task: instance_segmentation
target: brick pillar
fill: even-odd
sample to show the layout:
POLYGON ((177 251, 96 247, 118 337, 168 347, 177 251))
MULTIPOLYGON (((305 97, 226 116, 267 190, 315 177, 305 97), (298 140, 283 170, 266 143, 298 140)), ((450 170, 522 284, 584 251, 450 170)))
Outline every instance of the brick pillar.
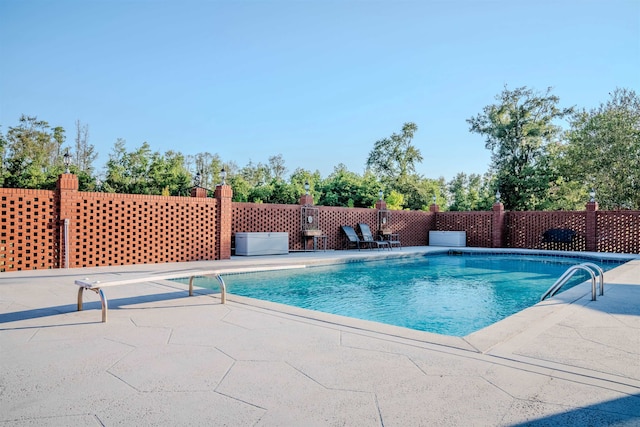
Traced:
POLYGON ((492 211, 493 211, 492 218, 492 248, 499 248, 503 247, 504 241, 504 217, 505 213, 504 210, 504 206, 501 202, 497 202, 493 204, 492 211))
POLYGON ((305 195, 301 195, 300 199, 299 204, 303 206, 313 206, 314 204, 313 196, 309 194, 303 194, 305 195))
POLYGON ((78 219, 76 219, 74 224, 74 205, 78 199, 78 195, 79 181, 76 175, 69 173, 65 173, 60 175, 56 184, 56 190, 59 207, 59 252, 58 256, 59 268, 70 268, 75 267, 71 254, 74 247, 74 243, 77 239, 73 231, 78 219))
POLYGON ((429 210, 430 212, 435 213, 439 212, 440 210, 438 205, 434 203, 430 205, 429 210))
POLYGON ((598 203, 594 201, 586 203, 586 212, 585 235, 586 245, 585 250, 591 252, 597 252, 597 217, 598 203))
POLYGON ((202 198, 206 198, 207 196, 207 191, 205 188, 199 187, 195 187, 191 189, 191 197, 202 198))
POLYGON ((380 210, 386 210, 387 208, 386 202, 382 199, 378 199, 380 200, 377 200, 375 205, 375 209, 380 210))
POLYGON ((231 255, 231 238, 232 216, 232 196, 233 192, 231 186, 225 185, 218 185, 215 190, 215 197, 217 200, 217 213, 216 236, 216 259, 230 259, 231 255))

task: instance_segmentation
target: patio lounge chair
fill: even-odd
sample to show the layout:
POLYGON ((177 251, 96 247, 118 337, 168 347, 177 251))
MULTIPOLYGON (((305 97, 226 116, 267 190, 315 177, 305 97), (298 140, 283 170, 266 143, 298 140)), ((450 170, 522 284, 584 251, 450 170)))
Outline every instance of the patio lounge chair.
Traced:
POLYGON ((368 224, 361 223, 357 225, 360 230, 362 237, 362 241, 368 243, 372 248, 374 244, 379 248, 384 247, 391 249, 389 242, 384 240, 375 240, 368 225, 368 224))
POLYGON ((357 247, 360 251, 360 243, 364 243, 357 234, 353 227, 349 226, 340 226, 346 237, 345 246, 345 250, 352 246, 357 247))

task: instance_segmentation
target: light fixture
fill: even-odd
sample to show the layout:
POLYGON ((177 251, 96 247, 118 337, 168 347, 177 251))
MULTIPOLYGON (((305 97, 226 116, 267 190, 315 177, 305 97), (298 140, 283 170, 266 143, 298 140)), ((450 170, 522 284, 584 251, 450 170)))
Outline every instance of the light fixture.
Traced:
POLYGON ((226 183, 226 179, 227 173, 223 167, 220 172, 221 184, 221 185, 225 185, 226 183))
POLYGON ((66 169, 65 173, 68 174, 70 173, 70 169, 69 169, 71 162, 71 156, 68 149, 67 150, 63 156, 63 161, 66 168, 66 169))
POLYGON ((498 189, 495 194, 496 203, 500 203, 501 198, 501 194, 499 190, 500 189, 498 189))
POLYGON ((96 191, 100 191, 102 184, 102 182, 98 177, 95 182, 96 191))
POLYGON ((306 196, 307 195, 309 195, 310 185, 308 181, 305 181, 304 186, 306 196))
POLYGON ((382 200, 383 198, 383 196, 384 194, 382 189, 380 189, 378 193, 379 197, 379 200, 382 200))
POLYGON ((595 189, 592 188, 589 193, 590 198, 590 202, 595 202, 595 198, 596 194, 595 189))
POLYGON ((193 181, 194 181, 194 187, 198 187, 198 189, 201 185, 201 175, 199 171, 195 174, 193 181))
POLYGON ((436 195, 433 195, 432 197, 432 201, 435 206, 436 203, 436 199, 437 201, 436 195))

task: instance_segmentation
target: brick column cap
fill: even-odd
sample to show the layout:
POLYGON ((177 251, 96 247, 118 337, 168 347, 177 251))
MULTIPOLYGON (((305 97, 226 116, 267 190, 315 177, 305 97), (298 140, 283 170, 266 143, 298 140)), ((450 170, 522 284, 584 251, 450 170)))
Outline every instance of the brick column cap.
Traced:
POLYGON ((387 208, 386 202, 384 200, 380 199, 376 201, 375 208, 378 210, 386 210, 387 208))
POLYGON ((59 176, 56 185, 57 190, 79 190, 79 183, 77 175, 69 173, 64 173, 59 176))
POLYGON ((227 185, 217 185, 215 191, 215 198, 232 198, 233 193, 232 188, 231 186, 227 185))
POLYGON ((207 196, 207 191, 205 188, 199 187, 195 187, 191 189, 191 197, 204 198, 208 197, 207 196))
POLYGON ((314 205, 314 203, 313 196, 309 194, 305 194, 300 197, 300 199, 299 204, 305 206, 310 206, 314 205))

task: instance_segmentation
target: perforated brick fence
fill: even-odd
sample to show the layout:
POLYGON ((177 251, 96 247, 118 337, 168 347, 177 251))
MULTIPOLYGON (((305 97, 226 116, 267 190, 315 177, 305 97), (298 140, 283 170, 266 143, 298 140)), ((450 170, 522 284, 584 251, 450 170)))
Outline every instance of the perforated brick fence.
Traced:
MULTIPOLYGON (((71 174, 62 174, 55 191, 0 188, 0 271, 173 262, 201 260, 226 259, 231 256, 233 237, 237 232, 289 232, 289 251, 299 251, 312 248, 309 238, 302 238, 302 205, 232 203, 231 187, 217 186, 214 198, 207 198, 205 189, 195 188, 191 197, 172 197, 79 192, 77 177, 71 174)), ((589 202, 585 211, 564 212, 505 212, 501 204, 496 204, 491 212, 439 212, 436 205, 429 211, 385 211, 384 202, 379 201, 374 209, 317 206, 319 232, 326 237, 327 249, 338 250, 345 248, 344 236, 340 227, 347 224, 356 228, 359 223, 366 223, 376 234, 383 216, 389 221, 384 224, 388 231, 399 235, 403 246, 427 245, 429 230, 466 231, 468 247, 500 247, 629 253, 640 253, 640 211, 597 211, 597 203, 589 202), (561 238, 545 238, 550 233, 561 238)), ((312 203, 310 196, 302 196, 301 203, 312 203)))
POLYGON ((0 271, 10 271, 32 269, 46 269, 59 267, 59 231, 57 216, 56 195, 55 191, 40 190, 0 189, 0 271))
POLYGON ((435 229, 441 231, 466 231, 467 241, 467 246, 478 247, 492 247, 492 222, 493 216, 492 212, 438 212, 436 216, 436 224, 435 229))

